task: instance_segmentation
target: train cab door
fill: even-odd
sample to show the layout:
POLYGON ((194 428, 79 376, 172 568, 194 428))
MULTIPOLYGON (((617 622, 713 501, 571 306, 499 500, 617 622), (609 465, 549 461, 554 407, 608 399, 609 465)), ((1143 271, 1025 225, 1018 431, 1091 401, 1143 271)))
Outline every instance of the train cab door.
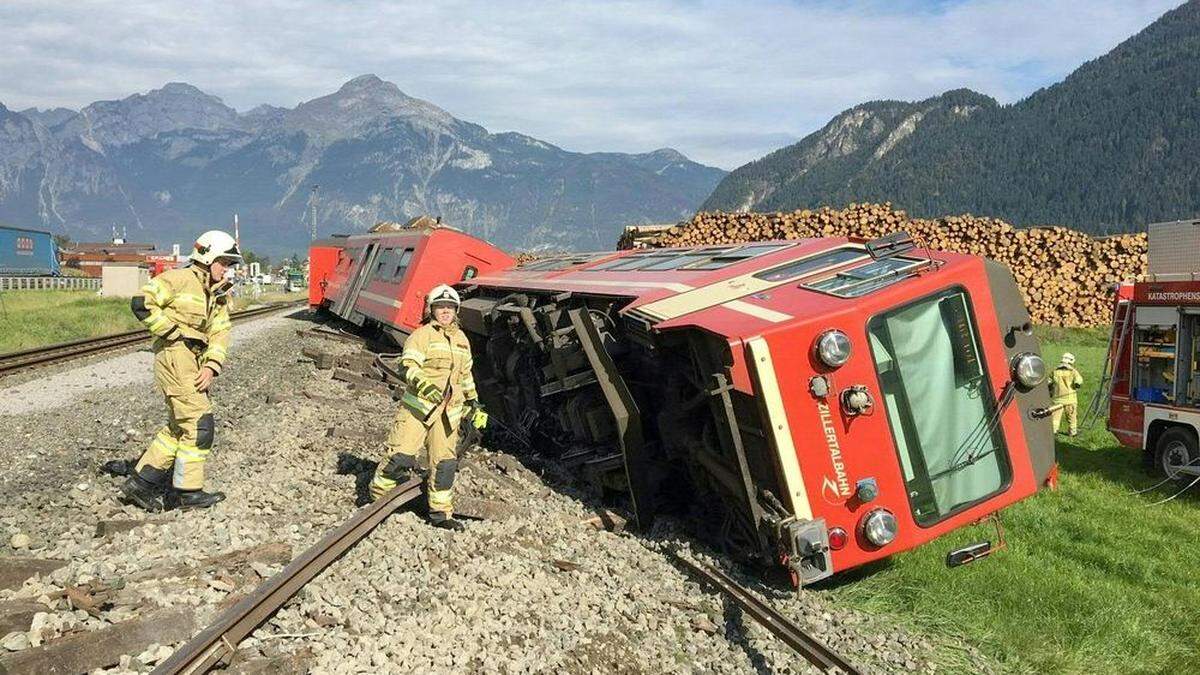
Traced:
POLYGON ((359 294, 375 264, 380 248, 379 242, 370 242, 365 247, 363 253, 356 262, 349 276, 349 286, 335 308, 333 313, 354 323, 361 324, 362 317, 353 315, 353 309, 357 303, 359 294))

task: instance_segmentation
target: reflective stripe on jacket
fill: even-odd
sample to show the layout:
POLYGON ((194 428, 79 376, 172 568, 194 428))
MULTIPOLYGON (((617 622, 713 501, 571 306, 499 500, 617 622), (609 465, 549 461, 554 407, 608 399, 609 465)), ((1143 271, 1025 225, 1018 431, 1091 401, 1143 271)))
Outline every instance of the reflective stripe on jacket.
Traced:
POLYGON ((1083 378, 1075 368, 1060 365, 1053 371, 1051 381, 1051 394, 1053 403, 1077 403, 1077 395, 1076 390, 1083 384, 1083 378))
POLYGON ((151 333, 163 341, 172 342, 181 339, 195 340, 203 343, 204 348, 199 358, 200 365, 219 373, 227 357, 231 325, 226 297, 213 297, 208 280, 208 271, 197 266, 168 270, 150 280, 142 289, 145 310, 136 313, 151 333))
POLYGON ((411 409, 429 424, 431 414, 444 403, 434 403, 417 393, 428 382, 443 391, 445 410, 451 424, 456 426, 463 415, 466 402, 478 399, 472 373, 472 358, 468 338, 456 323, 444 327, 431 320, 417 329, 406 339, 400 363, 405 369, 406 389, 401 399, 403 404, 411 409))

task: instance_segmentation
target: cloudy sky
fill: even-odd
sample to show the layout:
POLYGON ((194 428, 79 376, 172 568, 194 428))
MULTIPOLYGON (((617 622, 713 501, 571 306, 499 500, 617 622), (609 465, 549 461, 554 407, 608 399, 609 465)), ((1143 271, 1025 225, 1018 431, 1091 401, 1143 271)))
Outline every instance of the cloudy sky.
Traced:
POLYGON ((1 0, 0 5, 0 102, 12 109, 63 106, 76 109, 95 100, 119 98, 176 81, 190 82, 242 111, 261 103, 289 106, 330 92, 355 75, 374 73, 460 117, 498 131, 519 131, 573 150, 641 152, 669 145, 707 164, 731 168, 787 144, 820 127, 841 110, 870 99, 920 99, 965 86, 1010 103, 1056 81, 1087 60, 1100 56, 1177 4, 1179 0, 880 0, 846 1, 768 0, 510 1, 276 0, 236 3, 214 0, 1 0))

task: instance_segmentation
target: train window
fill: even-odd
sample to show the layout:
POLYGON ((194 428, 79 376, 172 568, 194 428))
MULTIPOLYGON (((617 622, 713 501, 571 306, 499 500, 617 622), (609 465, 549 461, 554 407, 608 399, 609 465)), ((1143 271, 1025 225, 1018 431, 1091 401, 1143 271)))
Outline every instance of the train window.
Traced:
POLYGON ((639 264, 644 260, 645 252, 642 252, 610 260, 590 268, 589 271, 603 271, 625 269, 631 266, 639 264))
POLYGON ((671 255, 640 255, 625 258, 607 267, 608 270, 628 270, 645 269, 652 265, 672 260, 675 256, 671 255))
POLYGON ((805 288, 847 298, 860 297, 900 281, 929 261, 896 256, 871 261, 859 266, 839 272, 829 277, 804 285, 805 288))
POLYGON ((747 246, 737 248, 730 246, 702 248, 664 249, 650 249, 612 260, 590 268, 589 271, 656 271, 682 269, 717 269, 771 250, 781 248, 788 244, 772 244, 747 246))
POLYGON ((683 269, 694 270, 715 270, 761 255, 794 245, 790 243, 776 243, 774 244, 754 244, 742 246, 728 251, 722 252, 698 263, 690 265, 683 269))
POLYGON ((544 260, 536 261, 520 267, 520 269, 528 271, 541 271, 553 269, 557 269, 556 265, 558 265, 560 261, 556 259, 552 259, 550 260, 544 260))
POLYGON ((600 257, 607 255, 607 253, 587 253, 568 256, 561 256, 545 259, 536 260, 524 265, 519 266, 518 269, 522 271, 557 271, 566 269, 588 263, 600 257))
POLYGON ((462 280, 467 280, 475 278, 477 276, 478 272, 477 268, 473 266, 466 266, 463 272, 462 276, 462 280))
POLYGON ((843 264, 861 258, 867 257, 867 253, 862 248, 839 248, 799 260, 755 274, 756 278, 768 281, 780 281, 796 278, 823 269, 843 264))
POLYGON ((405 248, 398 257, 391 277, 398 280, 402 278, 405 274, 412 258, 414 253, 414 248, 405 248))
POLYGON ((664 259, 660 258, 651 264, 638 268, 642 270, 668 270, 677 269, 686 265, 697 263, 711 257, 712 253, 708 251, 702 251, 700 252, 692 252, 668 257, 664 259))
POLYGON ((383 276, 383 270, 391 264, 389 259, 393 257, 395 249, 393 248, 385 248, 377 254, 377 263, 373 276, 379 278, 383 276))
POLYGON ((868 325, 868 339, 879 378, 882 397, 916 523, 926 527, 1002 491, 1012 476, 991 386, 983 366, 978 337, 966 294, 960 289, 950 289, 872 318, 868 325))

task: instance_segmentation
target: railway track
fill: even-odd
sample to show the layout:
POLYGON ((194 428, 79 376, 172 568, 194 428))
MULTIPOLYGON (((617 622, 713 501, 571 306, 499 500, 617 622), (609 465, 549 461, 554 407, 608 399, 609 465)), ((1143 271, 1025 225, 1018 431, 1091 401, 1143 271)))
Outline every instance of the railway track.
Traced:
MULTIPOLYGON (((4 354, 0 354, 0 377, 40 366, 50 365, 113 350, 141 344, 149 341, 150 337, 144 329, 140 329, 122 333, 62 343, 4 354)), ((286 307, 293 306, 298 303, 274 303, 234 313, 230 316, 235 322, 280 310, 286 307)))
MULTIPOLYGON (((356 511, 353 515, 235 605, 226 610, 210 625, 186 643, 153 671, 154 675, 192 675, 206 672, 218 666, 229 664, 239 644, 287 603, 297 592, 360 541, 393 512, 421 495, 421 479, 413 479, 395 488, 381 499, 356 511)), ((750 616, 801 656, 824 672, 862 675, 861 670, 719 570, 674 553, 674 558, 688 570, 730 598, 750 616)))
POLYGON ((674 551, 673 558, 690 572, 733 600, 740 608, 801 656, 826 673, 844 673, 848 675, 861 675, 861 671, 848 660, 808 633, 721 571, 709 565, 692 560, 674 551))
POLYGON ((422 480, 413 479, 396 487, 379 500, 357 510, 353 515, 294 560, 278 573, 265 581, 252 593, 220 615, 210 626, 186 643, 152 672, 157 675, 173 675, 203 673, 232 657, 239 643, 276 612, 302 587, 317 576, 330 564, 364 538, 389 515, 401 506, 420 496, 422 480))

